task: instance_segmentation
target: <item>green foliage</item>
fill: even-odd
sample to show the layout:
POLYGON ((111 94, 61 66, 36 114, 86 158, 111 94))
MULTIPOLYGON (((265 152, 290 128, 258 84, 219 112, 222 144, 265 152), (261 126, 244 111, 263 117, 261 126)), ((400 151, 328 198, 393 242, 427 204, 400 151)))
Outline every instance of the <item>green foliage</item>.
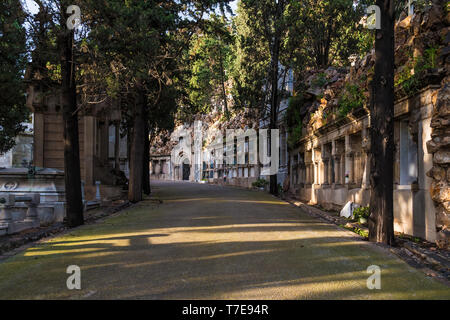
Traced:
POLYGON ((335 113, 328 109, 325 109, 322 114, 322 118, 323 120, 327 120, 330 115, 334 114, 335 113))
POLYGON ((354 34, 352 42, 355 43, 352 45, 356 48, 355 52, 360 56, 358 57, 363 58, 374 46, 375 37, 375 33, 370 30, 366 28, 362 28, 354 32, 354 34))
POLYGON ((211 111, 211 105, 214 103, 220 103, 225 106, 225 113, 228 113, 227 90, 227 84, 234 59, 234 55, 232 49, 233 38, 228 25, 225 20, 213 14, 208 21, 208 27, 204 32, 200 32, 196 34, 191 42, 191 47, 189 53, 190 75, 188 91, 189 98, 191 103, 195 109, 202 113, 207 113, 211 111))
POLYGON ((295 147, 295 146, 299 141, 302 136, 302 123, 300 122, 294 127, 289 129, 289 131, 288 144, 291 149, 295 147))
POLYGON ((47 61, 46 65, 47 71, 47 75, 49 80, 56 83, 60 83, 61 81, 61 65, 59 64, 53 64, 49 61, 47 61))
POLYGON ((324 73, 319 73, 315 79, 312 84, 313 84, 314 87, 322 87, 327 83, 326 74, 324 73))
POLYGON ((360 207, 355 209, 353 215, 355 217, 353 218, 358 220, 360 218, 368 219, 370 215, 370 207, 368 206, 366 207, 360 207))
POLYGON ((89 33, 86 44, 90 59, 86 64, 94 78, 91 95, 102 93, 120 99, 124 122, 123 126, 131 130, 134 107, 138 101, 142 101, 147 114, 150 134, 155 136, 158 132, 173 129, 175 116, 186 119, 193 114, 206 108, 205 98, 211 91, 211 68, 216 68, 217 63, 210 63, 217 54, 218 40, 212 37, 201 38, 197 35, 215 32, 219 23, 211 19, 207 22, 199 12, 209 14, 219 5, 222 9, 228 1, 216 0, 159 1, 121 0, 85 0, 82 9, 88 23, 89 33), (140 99, 141 92, 146 99, 140 99), (90 15, 96 19, 87 19, 90 15))
POLYGON ((366 230, 365 230, 355 227, 352 231, 356 233, 365 238, 368 238, 369 234, 370 233, 366 230))
POLYGON ((255 188, 264 188, 270 183, 266 180, 261 178, 258 178, 257 181, 253 182, 252 185, 255 188))
POLYGON ((397 75, 397 79, 395 83, 395 87, 401 87, 407 95, 409 95, 415 93, 418 89, 419 81, 417 77, 417 76, 412 75, 412 69, 411 69, 407 66, 397 75))
POLYGON ((314 67, 325 68, 330 65, 336 65, 340 66, 349 64, 348 57, 352 54, 356 53, 360 55, 366 53, 368 48, 372 46, 373 37, 372 33, 358 24, 365 11, 365 9, 369 1, 337 0, 305 0, 303 1, 297 1, 298 10, 295 14, 302 29, 303 45, 301 50, 306 57, 307 64, 314 67))
POLYGON ((13 0, 3 0, 0 4, 0 105, 0 153, 4 153, 13 147, 15 143, 15 137, 25 128, 20 124, 27 120, 29 116, 28 108, 26 108, 25 89, 23 81, 23 76, 26 60, 26 45, 25 30, 22 26, 24 19, 24 14, 21 8, 20 2, 13 0))
POLYGON ((285 121, 288 128, 288 145, 291 149, 295 147, 302 135, 302 126, 303 118, 301 117, 300 110, 303 104, 303 94, 298 94, 300 95, 290 97, 289 100, 288 108, 286 112, 285 121))
POLYGON ((233 21, 233 25, 235 36, 235 42, 233 50, 236 57, 232 69, 233 87, 232 92, 235 102, 237 108, 252 108, 257 109, 264 105, 267 98, 267 91, 266 89, 271 56, 270 55, 270 44, 265 29, 270 30, 270 26, 266 26, 269 22, 268 11, 264 10, 265 8, 270 9, 274 4, 267 1, 255 1, 243 0, 238 2, 237 15, 233 21))
POLYGON ((362 90, 361 87, 355 84, 351 84, 347 83, 344 88, 341 94, 339 99, 339 103, 338 114, 343 117, 353 110, 364 106, 366 99, 362 90))
POLYGON ((422 67, 425 69, 432 69, 436 68, 437 64, 436 57, 437 59, 437 51, 440 49, 437 47, 431 47, 425 50, 425 65, 422 67))
POLYGON ((424 50, 424 55, 414 58, 410 55, 409 61, 404 67, 396 76, 396 80, 394 84, 396 88, 401 88, 407 96, 413 95, 419 91, 423 85, 423 81, 420 80, 426 70, 433 69, 437 67, 437 55, 438 47, 430 47, 424 50))
POLYGON ((348 227, 344 225, 340 224, 339 226, 342 228, 349 230, 358 234, 363 237, 367 239, 369 235, 369 232, 360 228, 356 227, 348 227))
MULTIPOLYGON (((373 34, 358 24, 363 14, 368 1, 339 0, 307 0, 303 1, 293 0, 286 0, 278 2, 283 4, 283 11, 280 17, 274 18, 277 11, 277 1, 269 0, 243 0, 238 3, 238 11, 234 23, 236 38, 235 50, 236 54, 236 62, 233 71, 233 94, 237 107, 254 108, 260 108, 269 104, 270 98, 270 80, 271 49, 276 29, 280 40, 280 51, 279 60, 280 64, 293 70, 296 75, 301 74, 307 68, 325 68, 330 65, 349 65, 348 56, 356 52, 361 55, 369 50, 373 43, 373 34)), ((325 85, 327 80, 324 74, 320 74, 312 85, 319 86, 325 85)), ((298 135, 301 131, 301 127, 292 128, 298 135)))

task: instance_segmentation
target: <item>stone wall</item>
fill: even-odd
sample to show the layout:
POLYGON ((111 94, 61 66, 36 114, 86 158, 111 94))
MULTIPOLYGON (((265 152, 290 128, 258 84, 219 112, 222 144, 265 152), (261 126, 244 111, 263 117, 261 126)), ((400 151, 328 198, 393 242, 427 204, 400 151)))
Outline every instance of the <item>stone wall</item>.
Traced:
POLYGON ((431 195, 436 208, 436 220, 437 242, 440 247, 449 247, 450 239, 450 133, 450 29, 450 12, 448 7, 446 12, 442 11, 440 17, 437 12, 433 14, 438 18, 433 20, 439 20, 441 25, 445 23, 445 26, 439 30, 432 30, 428 33, 434 31, 442 46, 438 52, 438 67, 445 73, 445 77, 441 80, 441 87, 433 98, 434 109, 431 124, 432 131, 431 135, 431 139, 427 144, 428 152, 433 155, 433 168, 427 173, 433 180, 431 187, 431 195))
MULTIPOLYGON (((447 76, 442 82, 442 86, 435 96, 435 107, 431 122, 432 133, 431 135, 432 139, 427 144, 428 152, 433 153, 433 167, 428 174, 433 180, 431 187, 431 195, 436 207, 436 215, 437 243, 442 247, 448 247, 450 240, 450 144, 450 76, 447 76)), ((447 54, 447 62, 450 58, 447 54)))

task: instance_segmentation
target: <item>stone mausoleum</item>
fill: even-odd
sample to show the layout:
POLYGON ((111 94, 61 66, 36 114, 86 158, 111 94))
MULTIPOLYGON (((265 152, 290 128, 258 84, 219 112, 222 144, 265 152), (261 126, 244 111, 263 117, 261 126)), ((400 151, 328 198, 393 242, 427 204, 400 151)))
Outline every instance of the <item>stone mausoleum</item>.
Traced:
MULTIPOLYGON (((23 133, 18 138, 16 147, 2 159, 4 164, 0 169, 0 194, 8 195, 6 204, 0 204, 0 225, 3 233, 13 233, 29 227, 27 212, 37 212, 38 224, 44 225, 63 221, 65 214, 64 151, 63 123, 60 97, 57 90, 43 92, 38 81, 30 80, 27 96, 27 105, 33 113, 33 131, 23 133), (14 195, 19 201, 8 196, 14 195), (37 211, 28 209, 37 207, 37 211)), ((128 150, 127 135, 122 135, 120 130, 121 116, 119 105, 109 98, 101 103, 80 106, 78 114, 79 128, 80 160, 83 200, 86 210, 101 205, 106 205, 126 197, 128 166, 128 150)))
MULTIPOLYGON (((122 195, 123 188, 128 172, 128 157, 127 136, 121 136, 120 129, 121 115, 119 105, 107 98, 104 102, 80 108, 78 121, 79 125, 79 136, 81 177, 84 187, 84 198, 88 201, 96 199, 97 185, 100 185, 100 192, 102 199, 109 200, 119 199, 122 195)), ((38 86, 30 85, 28 92, 28 99, 27 103, 34 115, 34 133, 33 164, 39 168, 48 168, 64 170, 64 145, 62 111, 59 94, 46 95, 39 91, 38 86)))

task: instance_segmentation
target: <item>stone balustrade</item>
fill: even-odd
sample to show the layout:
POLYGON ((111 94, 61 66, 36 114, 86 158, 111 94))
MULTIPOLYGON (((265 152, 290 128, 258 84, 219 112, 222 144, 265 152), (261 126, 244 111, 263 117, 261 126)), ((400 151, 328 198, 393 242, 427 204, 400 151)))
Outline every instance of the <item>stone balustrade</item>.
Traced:
POLYGON ((40 203, 40 195, 37 193, 30 193, 26 195, 17 195, 9 193, 2 193, 0 196, 0 235, 5 234, 12 234, 31 228, 35 228, 40 226, 40 221, 37 207, 40 203), (18 203, 24 203, 27 207, 25 219, 21 221, 14 220, 13 215, 15 209, 18 203))
POLYGON ((8 192, 9 193, 0 193, 0 235, 11 234, 17 233, 27 229, 40 227, 42 225, 47 225, 56 222, 62 222, 64 218, 64 205, 57 203, 50 204, 41 202, 41 195, 37 193, 16 194, 8 192))

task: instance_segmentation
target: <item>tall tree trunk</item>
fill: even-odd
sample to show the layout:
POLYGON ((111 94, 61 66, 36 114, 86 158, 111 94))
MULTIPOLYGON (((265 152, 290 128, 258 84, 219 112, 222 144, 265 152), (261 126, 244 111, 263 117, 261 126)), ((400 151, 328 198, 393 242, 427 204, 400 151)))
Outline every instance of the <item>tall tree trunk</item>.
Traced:
POLYGON ((144 141, 144 128, 145 126, 144 111, 146 107, 146 95, 144 89, 139 84, 137 95, 137 100, 134 107, 133 124, 130 155, 130 165, 129 182, 128 197, 129 201, 134 203, 142 201, 143 179, 143 164, 145 144, 144 141))
MULTIPOLYGON (((272 141, 273 137, 272 133, 272 129, 277 129, 278 115, 278 96, 279 64, 280 42, 280 37, 279 26, 276 26, 275 33, 273 39, 272 53, 271 78, 271 91, 270 124, 270 132, 269 134, 270 138, 269 140, 272 146, 272 141)), ((278 191, 277 174, 271 174, 270 177, 270 193, 274 195, 278 195, 278 191)), ((277 4, 277 10, 275 20, 275 24, 278 25, 284 5, 284 1, 280 1, 277 4)), ((270 145, 271 155, 272 156, 274 152, 279 152, 279 150, 272 150, 272 147, 270 145)))
MULTIPOLYGON (((225 84, 225 72, 223 64, 223 59, 221 53, 220 56, 220 66, 221 80, 222 92, 224 104, 224 112, 227 119, 229 118, 228 106, 227 99, 225 84)), ((219 51, 220 53, 220 48, 219 51)))
POLYGON ((150 180, 149 166, 150 158, 150 152, 149 129, 149 118, 148 120, 149 113, 147 108, 145 108, 144 111, 144 142, 143 165, 143 190, 144 194, 149 195, 150 195, 151 191, 150 180))
POLYGON ((376 30, 375 51, 375 75, 372 84, 372 93, 370 111, 370 133, 371 137, 370 160, 371 186, 370 208, 371 212, 369 219, 369 240, 390 245, 394 243, 393 220, 393 162, 394 142, 393 138, 394 128, 394 8, 394 0, 377 0, 376 4, 381 8, 381 30, 376 30))
MULTIPOLYGON (((59 41, 61 64, 61 75, 62 79, 61 94, 64 128, 64 164, 65 186, 66 209, 67 223, 69 227, 75 227, 84 224, 81 188, 80 164, 79 147, 78 122, 75 75, 75 66, 73 52, 73 48, 74 34, 73 30, 64 29, 61 33, 59 41)), ((68 17, 65 12, 66 7, 62 6, 62 25, 65 26, 65 22, 68 17)))

